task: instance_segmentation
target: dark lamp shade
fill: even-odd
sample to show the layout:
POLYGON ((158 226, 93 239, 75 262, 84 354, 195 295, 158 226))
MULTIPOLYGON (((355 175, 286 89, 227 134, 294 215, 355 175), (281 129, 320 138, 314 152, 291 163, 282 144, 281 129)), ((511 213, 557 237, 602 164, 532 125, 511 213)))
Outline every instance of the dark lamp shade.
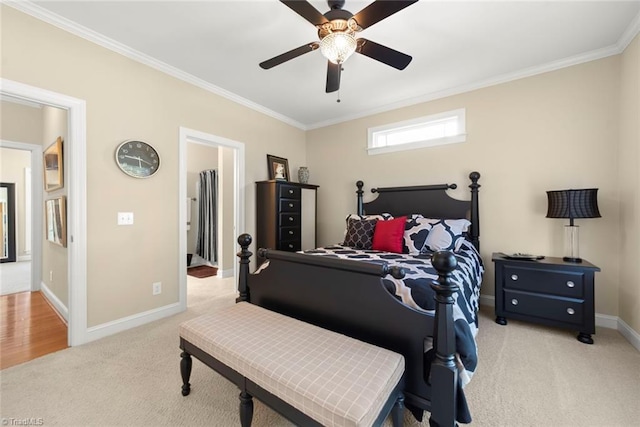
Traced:
POLYGON ((574 189, 554 191, 547 191, 548 201, 548 205, 547 218, 596 218, 601 217, 598 207, 597 200, 597 188, 591 189, 574 189))

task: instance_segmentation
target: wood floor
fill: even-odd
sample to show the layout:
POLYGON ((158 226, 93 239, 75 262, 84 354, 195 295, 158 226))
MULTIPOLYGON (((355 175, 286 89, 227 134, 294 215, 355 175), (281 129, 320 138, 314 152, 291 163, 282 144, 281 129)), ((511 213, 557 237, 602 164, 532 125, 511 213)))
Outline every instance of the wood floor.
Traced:
POLYGON ((16 365, 68 347, 67 342, 67 326, 39 291, 35 292, 23 292, 0 296, 0 311, 1 315, 0 332, 0 369, 16 365))

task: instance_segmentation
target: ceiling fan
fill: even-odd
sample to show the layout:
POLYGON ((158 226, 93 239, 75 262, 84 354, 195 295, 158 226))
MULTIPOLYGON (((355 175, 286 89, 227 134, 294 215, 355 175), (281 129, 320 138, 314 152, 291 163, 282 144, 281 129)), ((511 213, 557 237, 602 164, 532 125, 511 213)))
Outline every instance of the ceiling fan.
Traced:
POLYGON ((330 10, 322 15, 317 9, 305 0, 279 0, 309 22, 318 28, 319 42, 311 42, 265 61, 259 64, 261 68, 268 69, 319 48, 328 61, 326 88, 327 93, 337 91, 340 86, 340 77, 343 63, 355 52, 366 56, 400 70, 406 68, 411 61, 413 57, 364 38, 356 38, 356 33, 373 25, 418 1, 419 0, 376 0, 367 6, 355 15, 343 8, 345 0, 327 0, 330 10))

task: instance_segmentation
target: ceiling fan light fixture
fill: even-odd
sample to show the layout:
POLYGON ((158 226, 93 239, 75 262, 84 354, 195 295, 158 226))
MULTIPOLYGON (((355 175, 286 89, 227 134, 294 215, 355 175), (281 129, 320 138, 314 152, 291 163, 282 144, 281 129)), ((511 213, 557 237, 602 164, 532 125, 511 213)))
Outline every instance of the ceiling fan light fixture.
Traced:
POLYGON ((356 38, 350 32, 344 31, 340 31, 338 32, 332 32, 326 35, 320 42, 320 49, 323 56, 324 56, 330 61, 335 64, 342 64, 355 52, 357 45, 356 38))

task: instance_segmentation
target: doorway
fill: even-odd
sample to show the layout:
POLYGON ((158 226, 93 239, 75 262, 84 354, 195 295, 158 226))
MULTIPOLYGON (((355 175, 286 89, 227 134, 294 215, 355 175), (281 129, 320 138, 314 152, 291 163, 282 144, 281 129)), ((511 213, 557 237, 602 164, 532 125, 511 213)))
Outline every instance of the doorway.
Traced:
POLYGON ((226 232, 221 237, 222 244, 218 246, 218 265, 220 274, 229 277, 236 277, 237 267, 235 260, 235 238, 240 230, 244 230, 244 178, 245 148, 243 143, 217 136, 186 128, 180 128, 179 169, 179 236, 179 272, 180 306, 182 310, 186 310, 187 298, 187 256, 188 252, 187 239, 187 204, 184 202, 188 200, 187 184, 187 161, 188 145, 192 144, 219 149, 219 157, 228 157, 228 161, 219 163, 223 170, 219 171, 222 177, 225 188, 232 188, 224 204, 233 206, 231 214, 232 228, 227 222, 223 227, 221 223, 223 215, 219 215, 218 230, 226 232), (232 180, 232 186, 228 184, 232 180))
MULTIPOLYGON (((67 111, 67 140, 65 144, 67 173, 67 228, 68 232, 67 257, 67 291, 68 295, 67 308, 68 333, 67 340, 70 346, 80 345, 88 341, 87 321, 86 255, 86 101, 3 78, 0 82, 0 95, 38 104, 59 108, 67 111)), ((32 235, 33 264, 40 263, 42 256, 35 257, 35 249, 42 247, 42 214, 42 197, 33 196, 32 235)), ((41 172, 42 166, 41 158, 34 162, 36 148, 32 150, 32 162, 33 182, 39 182, 42 178, 41 172)), ((41 281, 41 263, 32 267, 32 271, 41 281)), ((11 148, 12 143, 2 141, 2 146, 11 148)), ((41 155, 42 147, 38 147, 41 155)))

